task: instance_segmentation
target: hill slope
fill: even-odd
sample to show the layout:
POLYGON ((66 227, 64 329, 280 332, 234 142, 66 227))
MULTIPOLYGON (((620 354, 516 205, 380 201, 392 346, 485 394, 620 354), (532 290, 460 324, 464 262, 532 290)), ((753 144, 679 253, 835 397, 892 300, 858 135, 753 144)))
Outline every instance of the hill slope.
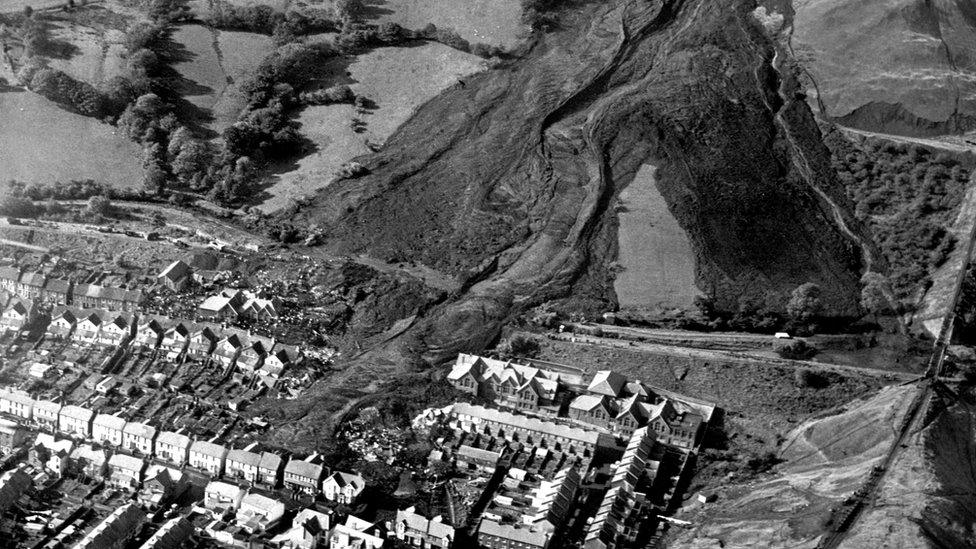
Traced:
POLYGON ((330 248, 345 252, 366 252, 391 261, 418 261, 460 279, 467 293, 444 310, 425 336, 428 348, 449 352, 490 340, 502 320, 515 308, 573 294, 576 302, 611 308, 615 302, 609 265, 616 257, 616 200, 644 163, 657 166, 658 188, 695 249, 697 286, 715 297, 720 308, 735 310, 743 296, 780 303, 791 289, 809 280, 822 285, 830 314, 849 314, 855 310, 863 239, 829 165, 829 157, 807 105, 795 99, 788 70, 783 83, 773 65, 775 51, 745 6, 734 1, 624 1, 586 4, 564 17, 560 31, 536 37, 522 57, 471 79, 433 99, 391 137, 381 152, 361 160, 372 173, 362 178, 338 182, 299 215, 327 228, 330 248))
POLYGON ((809 91, 823 111, 845 125, 871 131, 908 135, 930 135, 976 130, 976 4, 968 0, 793 0, 792 48, 812 77, 809 91))

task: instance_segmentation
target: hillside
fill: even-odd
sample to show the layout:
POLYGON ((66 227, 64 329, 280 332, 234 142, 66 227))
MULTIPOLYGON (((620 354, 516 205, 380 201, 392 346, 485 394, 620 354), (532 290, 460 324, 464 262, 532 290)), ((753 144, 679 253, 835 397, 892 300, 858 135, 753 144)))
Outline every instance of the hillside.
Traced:
POLYGON ((775 51, 746 7, 730 2, 624 2, 587 4, 565 17, 558 32, 536 35, 521 58, 471 78, 426 104, 388 140, 381 152, 360 159, 371 173, 361 178, 336 182, 299 215, 326 228, 329 248, 343 252, 365 252, 392 262, 418 262, 458 278, 470 291, 444 311, 425 335, 427 346, 447 353, 491 340, 502 320, 516 308, 572 295, 571 308, 599 310, 615 306, 610 263, 615 257, 617 220, 613 210, 620 193, 644 164, 656 165, 657 187, 688 239, 695 255, 697 288, 715 297, 718 307, 735 311, 743 296, 780 303, 792 288, 810 280, 822 286, 829 315, 855 313, 860 270, 872 255, 859 248, 863 235, 835 178, 813 117, 805 103, 794 99, 789 69, 781 82, 773 63, 775 51))
POLYGON ((814 105, 844 125, 866 130, 897 134, 923 136, 976 130, 976 6, 969 0, 794 0, 790 42, 795 55, 807 69, 807 91, 814 105))

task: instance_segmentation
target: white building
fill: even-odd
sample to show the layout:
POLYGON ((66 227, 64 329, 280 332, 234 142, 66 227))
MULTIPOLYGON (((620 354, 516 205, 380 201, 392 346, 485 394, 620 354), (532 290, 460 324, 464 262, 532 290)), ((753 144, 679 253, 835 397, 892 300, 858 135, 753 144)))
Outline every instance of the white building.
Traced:
POLYGON ((258 482, 259 476, 259 469, 261 462, 261 455, 255 452, 244 449, 229 449, 226 459, 225 475, 230 478, 245 480, 253 484, 258 482))
POLYGON ((226 457, 228 453, 227 447, 206 441, 196 441, 190 446, 189 453, 189 466, 206 471, 213 477, 218 477, 223 474, 224 470, 226 457))
POLYGON ((219 481, 212 481, 205 487, 204 506, 215 513, 221 514, 232 511, 237 511, 246 493, 244 489, 236 485, 219 481))
POLYGON ((90 410, 79 406, 68 405, 61 408, 59 415, 58 431, 66 435, 87 439, 92 435, 92 421, 95 413, 90 410))
POLYGON ((154 443, 157 433, 156 428, 141 422, 127 422, 123 430, 122 437, 122 445, 125 449, 145 455, 149 455, 153 453, 154 443))
POLYGON ((123 431, 126 424, 126 420, 117 416, 106 414, 97 414, 92 422, 92 437, 95 442, 112 446, 117 447, 121 446, 123 442, 123 431))
POLYGON ((192 443, 191 439, 185 435, 168 431, 164 431, 158 434, 155 443, 155 452, 158 457, 163 460, 181 467, 187 461, 190 447, 192 443))

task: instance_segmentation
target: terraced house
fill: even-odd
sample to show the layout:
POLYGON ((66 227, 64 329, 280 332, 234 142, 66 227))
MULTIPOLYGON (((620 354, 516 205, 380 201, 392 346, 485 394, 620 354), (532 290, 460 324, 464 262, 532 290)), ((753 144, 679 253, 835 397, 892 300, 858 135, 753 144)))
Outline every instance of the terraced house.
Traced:
POLYGON ((149 455, 153 453, 155 439, 157 435, 157 429, 145 423, 139 422, 127 422, 122 433, 122 447, 132 452, 143 455, 149 455))
POLYGON ((79 438, 88 439, 92 434, 92 423, 95 413, 86 408, 74 405, 67 405, 60 409, 59 416, 58 431, 63 434, 79 438))
POLYGON ((19 268, 12 266, 0 267, 0 289, 4 290, 12 294, 16 294, 17 287, 21 274, 21 272, 19 268))
POLYGON ((117 416, 106 414, 97 414, 92 422, 92 439, 98 443, 117 447, 121 446, 123 441, 123 430, 126 424, 126 419, 117 416))
POLYGON ((131 318, 127 315, 119 313, 109 313, 104 319, 104 323, 98 337, 98 342, 104 345, 112 345, 117 346, 122 344, 131 334, 131 318))
POLYGON ((100 314, 96 311, 86 311, 80 317, 72 335, 73 340, 85 343, 94 343, 98 341, 99 334, 102 328, 103 320, 100 314))
POLYGON ((189 448, 188 461, 190 466, 207 472, 213 477, 219 477, 224 473, 226 458, 228 452, 227 448, 221 445, 206 441, 194 441, 189 448))
POLYGON ((33 301, 42 299, 46 281, 46 277, 41 272, 27 272, 22 274, 16 286, 15 292, 19 297, 33 301))
POLYGON ((168 431, 163 431, 157 435, 155 442, 155 453, 158 458, 175 465, 180 466, 187 462, 189 455, 189 450, 192 443, 191 439, 185 435, 168 431))
POLYGON ((42 298, 45 302, 55 305, 65 305, 69 303, 71 294, 71 282, 66 280, 54 278, 48 278, 43 289, 42 298))
POLYGON ((226 470, 225 477, 242 480, 252 483, 257 483, 259 478, 259 470, 262 459, 261 455, 246 449, 229 449, 226 460, 226 470))
POLYGON ((470 394, 490 399, 497 405, 522 411, 541 412, 554 416, 559 410, 555 403, 557 394, 560 390, 560 374, 534 367, 472 355, 460 354, 447 379, 457 389, 470 394))

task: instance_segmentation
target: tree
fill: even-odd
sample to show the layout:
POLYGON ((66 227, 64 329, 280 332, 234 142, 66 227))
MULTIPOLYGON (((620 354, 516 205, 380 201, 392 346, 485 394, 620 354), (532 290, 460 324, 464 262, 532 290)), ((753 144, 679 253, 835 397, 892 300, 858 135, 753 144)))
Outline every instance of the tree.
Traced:
POLYGON ((822 303, 820 298, 822 293, 821 289, 816 283, 809 282, 799 286, 792 292, 786 308, 787 312, 791 319, 798 322, 809 322, 818 316, 822 309, 822 303))
POLYGON ((165 190, 167 178, 167 174, 164 168, 158 164, 153 163, 144 170, 143 183, 143 187, 147 192, 158 195, 162 194, 165 190))
POLYGON ((98 195, 90 197, 87 203, 86 212, 90 215, 101 217, 107 216, 111 213, 112 207, 111 201, 105 195, 98 195))
POLYGON ((37 210, 32 200, 22 195, 8 191, 0 195, 0 215, 16 217, 35 217, 37 210))
POLYGON ((500 349, 502 355, 513 358, 518 357, 534 358, 540 353, 541 347, 538 341, 533 338, 520 335, 516 335, 503 344, 500 349))
POLYGON ((860 302, 862 308, 870 314, 878 315, 890 312, 890 304, 887 294, 889 291, 887 278, 879 273, 873 272, 866 272, 861 280, 862 288, 860 302))

